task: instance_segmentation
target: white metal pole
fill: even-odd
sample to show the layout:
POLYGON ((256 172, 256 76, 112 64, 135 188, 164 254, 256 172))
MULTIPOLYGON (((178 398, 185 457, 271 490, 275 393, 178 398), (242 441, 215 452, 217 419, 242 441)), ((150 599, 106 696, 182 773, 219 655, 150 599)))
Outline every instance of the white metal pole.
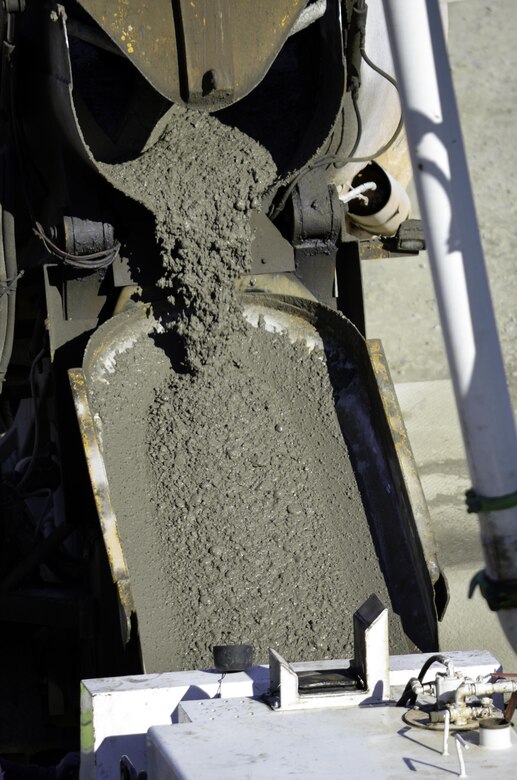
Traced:
MULTIPOLYGON (((517 437, 488 283, 447 54, 438 0, 384 0, 387 24, 403 110, 418 198, 423 221, 438 307, 473 487, 477 495, 496 498, 517 492, 517 437)), ((480 513, 481 535, 485 556, 487 577, 496 581, 517 580, 517 507, 504 510, 480 513)), ((498 614, 513 648, 517 651, 517 609, 503 609, 498 614)))

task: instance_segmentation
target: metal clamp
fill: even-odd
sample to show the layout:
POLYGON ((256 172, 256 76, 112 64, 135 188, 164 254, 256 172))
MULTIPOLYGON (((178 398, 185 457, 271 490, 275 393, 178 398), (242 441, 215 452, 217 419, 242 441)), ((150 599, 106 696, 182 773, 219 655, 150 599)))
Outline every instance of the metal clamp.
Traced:
POLYGON ((494 581, 487 576, 485 570, 481 570, 474 575, 470 583, 469 588, 468 597, 471 599, 478 585, 482 596, 485 598, 491 611, 498 611, 502 609, 509 609, 517 607, 517 579, 501 581, 494 581))
POLYGON ((464 493, 466 497, 467 513, 492 512, 505 510, 517 506, 517 491, 502 496, 494 497, 489 497, 478 495, 472 487, 464 493))

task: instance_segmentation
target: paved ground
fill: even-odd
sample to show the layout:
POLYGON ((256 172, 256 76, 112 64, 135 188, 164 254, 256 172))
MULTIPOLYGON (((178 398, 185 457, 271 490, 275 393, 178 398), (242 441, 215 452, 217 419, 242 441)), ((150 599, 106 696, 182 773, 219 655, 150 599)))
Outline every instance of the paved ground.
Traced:
MULTIPOLYGON (((434 523, 440 554, 451 588, 451 604, 440 631, 443 649, 486 647, 499 656, 508 671, 517 672, 517 660, 501 632, 497 620, 478 595, 470 602, 465 598, 471 575, 483 566, 476 520, 464 512, 463 493, 470 484, 455 412, 427 257, 366 262, 363 269, 366 294, 368 336, 382 338, 399 396, 434 523)), ((449 40, 450 56, 479 221, 511 394, 517 407, 517 260, 512 246, 517 225, 517 156, 515 136, 517 121, 517 9, 514 0, 452 0, 449 4, 449 40)))

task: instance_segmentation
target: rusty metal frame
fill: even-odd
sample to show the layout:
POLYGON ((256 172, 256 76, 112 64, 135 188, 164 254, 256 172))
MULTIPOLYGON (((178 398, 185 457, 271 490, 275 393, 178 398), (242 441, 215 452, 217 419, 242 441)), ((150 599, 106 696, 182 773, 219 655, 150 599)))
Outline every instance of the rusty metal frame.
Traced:
POLYGON ((158 92, 174 102, 210 110, 220 109, 245 96, 262 80, 284 43, 308 0, 194 0, 90 0, 79 0, 80 4, 158 92))
POLYGON ((129 641, 131 632, 131 617, 135 610, 130 584, 129 573, 119 536, 115 514, 112 506, 108 481, 104 461, 88 399, 85 377, 83 369, 69 369, 68 374, 78 421, 89 474, 113 581, 117 589, 120 603, 120 622, 124 644, 129 641))

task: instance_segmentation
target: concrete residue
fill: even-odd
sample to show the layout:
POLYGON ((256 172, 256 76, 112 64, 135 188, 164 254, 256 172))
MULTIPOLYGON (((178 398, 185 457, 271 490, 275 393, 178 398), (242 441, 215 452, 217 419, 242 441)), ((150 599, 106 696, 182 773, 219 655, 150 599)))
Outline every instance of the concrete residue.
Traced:
MULTIPOLYGON (((267 661, 267 647, 273 646, 291 660, 350 656, 352 648, 352 612, 374 591, 388 605, 389 599, 335 411, 333 392, 323 357, 291 343, 284 337, 244 323, 233 290, 233 281, 249 267, 249 213, 275 174, 266 151, 241 133, 221 125, 215 118, 176 108, 172 122, 158 144, 134 162, 104 167, 107 177, 155 213, 157 239, 161 243, 164 270, 161 284, 179 313, 176 326, 163 337, 172 344, 182 339, 189 371, 176 372, 156 340, 144 338, 117 358, 116 370, 93 404, 102 418, 104 447, 113 503, 129 568, 147 672, 210 666, 212 644, 254 643, 257 662, 267 661)), ((392 649, 404 650, 404 641, 397 617, 392 622, 392 649)))

